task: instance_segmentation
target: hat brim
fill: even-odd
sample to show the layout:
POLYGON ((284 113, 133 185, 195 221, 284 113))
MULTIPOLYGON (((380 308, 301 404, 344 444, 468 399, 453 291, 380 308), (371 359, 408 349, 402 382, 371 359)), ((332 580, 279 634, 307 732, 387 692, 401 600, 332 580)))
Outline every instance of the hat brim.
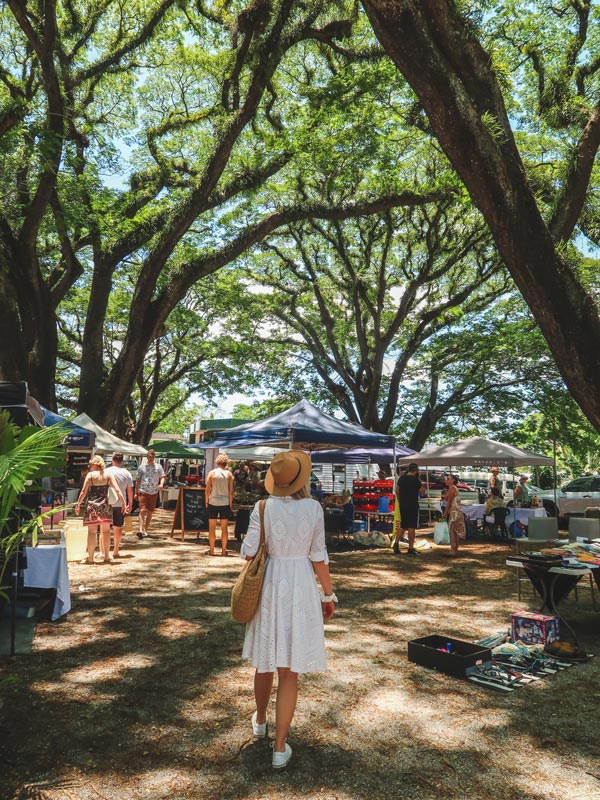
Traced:
POLYGON ((289 496, 295 493, 308 483, 312 467, 310 455, 303 451, 299 450, 297 451, 285 451, 286 454, 293 453, 293 456, 298 459, 299 469, 298 476, 292 483, 285 486, 279 486, 275 484, 274 478, 270 467, 265 477, 264 482, 265 489, 270 495, 278 497, 289 496))

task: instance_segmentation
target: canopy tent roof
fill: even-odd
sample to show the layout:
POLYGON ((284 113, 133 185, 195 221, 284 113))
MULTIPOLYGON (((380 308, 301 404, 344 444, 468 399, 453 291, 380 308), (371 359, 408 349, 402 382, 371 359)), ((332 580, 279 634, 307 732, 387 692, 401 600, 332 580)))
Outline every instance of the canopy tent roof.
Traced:
POLYGON ((61 416, 42 407, 43 413, 43 423, 44 427, 48 427, 59 424, 63 425, 70 431, 63 441, 63 444, 68 448, 73 448, 92 449, 95 442, 95 434, 91 431, 85 428, 79 426, 67 420, 61 416))
POLYGON ((150 442, 149 449, 154 449, 157 455, 173 458, 196 459, 203 457, 203 451, 198 449, 190 449, 179 442, 174 440, 159 440, 150 442))
POLYGON ((435 465, 484 467, 501 466, 512 468, 523 466, 545 465, 550 466, 554 463, 552 458, 522 450, 511 445, 476 436, 417 453, 398 460, 398 464, 407 464, 412 461, 416 462, 422 467, 435 465))
POLYGON ((103 429, 85 413, 82 413, 72 421, 72 423, 96 434, 95 450, 100 453, 107 453, 120 452, 125 455, 140 456, 146 455, 147 450, 143 446, 131 443, 121 439, 103 429))
POLYGON ((246 461, 269 462, 278 454, 287 449, 287 444, 280 446, 258 446, 241 448, 239 447, 229 447, 222 448, 227 454, 232 461, 246 461))
MULTIPOLYGON (((392 464, 394 461, 394 450, 389 448, 353 448, 349 449, 322 450, 315 452, 312 456, 313 463, 345 464, 392 464)), ((415 451, 403 446, 396 445, 396 460, 413 455, 415 451)))
POLYGON ((214 441, 191 446, 196 447, 228 449, 263 444, 269 444, 307 450, 328 449, 329 445, 352 447, 394 448, 394 437, 370 431, 358 425, 342 421, 325 413, 306 399, 300 402, 283 412, 262 420, 237 426, 221 433, 214 441))

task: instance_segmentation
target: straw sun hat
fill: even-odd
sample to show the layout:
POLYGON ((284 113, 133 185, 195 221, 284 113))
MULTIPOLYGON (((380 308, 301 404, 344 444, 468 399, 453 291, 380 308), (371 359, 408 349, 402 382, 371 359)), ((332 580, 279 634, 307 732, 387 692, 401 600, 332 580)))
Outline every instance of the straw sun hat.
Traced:
POLYGON ((309 455, 303 451, 286 451, 274 457, 264 480, 265 488, 270 495, 281 497, 292 495, 307 484, 311 471, 311 460, 309 455))

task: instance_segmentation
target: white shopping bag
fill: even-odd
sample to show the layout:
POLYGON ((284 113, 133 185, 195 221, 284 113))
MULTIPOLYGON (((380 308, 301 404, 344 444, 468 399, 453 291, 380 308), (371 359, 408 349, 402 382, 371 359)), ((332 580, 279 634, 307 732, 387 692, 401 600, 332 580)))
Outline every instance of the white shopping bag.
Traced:
POLYGON ((435 544, 441 545, 442 544, 450 544, 449 532, 449 528, 446 520, 438 521, 434 526, 434 532, 433 536, 435 544))

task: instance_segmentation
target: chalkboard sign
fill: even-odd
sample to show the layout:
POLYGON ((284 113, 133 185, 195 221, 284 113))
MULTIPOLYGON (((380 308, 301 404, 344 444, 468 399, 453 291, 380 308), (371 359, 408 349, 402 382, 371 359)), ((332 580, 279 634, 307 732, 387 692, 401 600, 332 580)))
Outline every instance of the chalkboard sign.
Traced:
POLYGON ((181 487, 179 491, 171 531, 171 536, 176 531, 181 531, 183 541, 185 532, 195 532, 198 538, 199 531, 208 531, 208 522, 207 511, 205 503, 205 489, 194 487, 181 487))

